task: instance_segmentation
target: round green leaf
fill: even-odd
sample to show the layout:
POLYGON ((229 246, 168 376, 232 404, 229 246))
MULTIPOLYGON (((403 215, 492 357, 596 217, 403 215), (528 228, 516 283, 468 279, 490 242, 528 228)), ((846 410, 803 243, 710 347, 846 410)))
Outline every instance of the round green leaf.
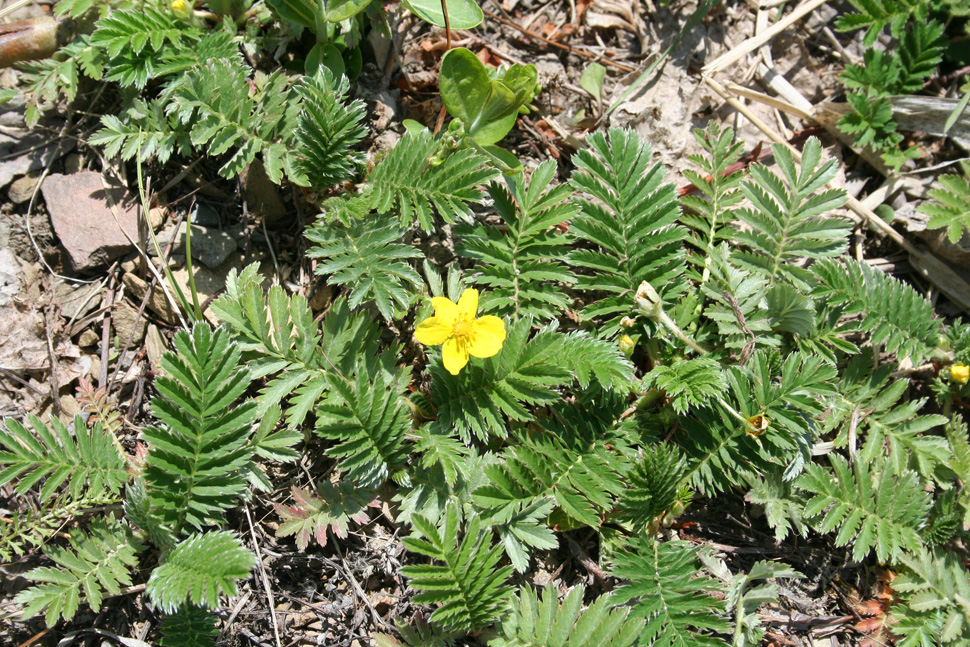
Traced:
POLYGON ((317 43, 307 54, 305 65, 305 74, 309 76, 315 75, 320 66, 326 67, 337 77, 345 73, 345 66, 343 58, 338 48, 331 44, 327 43, 317 43))
MULTIPOLYGON (((484 14, 475 0, 446 0, 450 26, 451 29, 470 29, 479 25, 484 20, 484 14)), ((422 19, 440 27, 445 27, 444 16, 440 0, 404 0, 403 4, 422 19)))
POLYGON ((278 17, 311 30, 315 32, 316 26, 316 18, 322 10, 318 0, 267 0, 266 4, 278 17))
POLYGON ((351 18, 364 10, 372 0, 328 0, 325 5, 325 17, 329 22, 336 23, 351 18))
POLYGON ((439 86, 441 97, 450 114, 464 123, 468 135, 481 145, 494 144, 505 136, 513 127, 516 117, 517 105, 515 93, 499 81, 490 80, 484 65, 472 52, 464 48, 457 48, 446 52, 441 64, 439 86))

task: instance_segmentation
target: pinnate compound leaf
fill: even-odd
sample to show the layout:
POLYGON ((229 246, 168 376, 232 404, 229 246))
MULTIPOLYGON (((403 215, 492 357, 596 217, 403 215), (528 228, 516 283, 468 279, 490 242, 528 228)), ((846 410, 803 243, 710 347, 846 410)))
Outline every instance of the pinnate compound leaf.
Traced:
POLYGON ((563 285, 574 282, 576 277, 561 263, 568 253, 568 238, 556 228, 576 215, 578 207, 566 201, 570 193, 569 186, 562 185, 550 188, 556 169, 555 161, 548 161, 537 167, 528 183, 517 177, 506 177, 506 187, 493 182, 488 191, 505 227, 482 225, 456 227, 456 254, 477 261, 471 281, 487 289, 483 292, 482 308, 497 315, 517 318, 531 316, 543 322, 553 319, 566 309, 570 302, 563 285))
POLYGON ((662 543, 652 538, 639 537, 617 555, 612 575, 626 581, 615 593, 615 603, 635 602, 632 611, 633 616, 644 618, 646 623, 640 635, 641 643, 661 647, 720 647, 726 643, 715 634, 729 632, 729 625, 723 617, 725 611, 724 604, 713 596, 722 589, 717 582, 699 574, 698 547, 687 542, 677 541, 662 543))
POLYGON ((410 259, 421 257, 422 253, 415 248, 400 242, 405 231, 392 216, 384 216, 354 223, 349 227, 321 219, 306 231, 307 238, 315 244, 307 253, 310 258, 321 259, 316 268, 318 274, 327 275, 331 284, 349 287, 348 303, 353 308, 372 301, 386 321, 393 321, 396 311, 405 309, 409 306, 415 293, 423 284, 421 277, 409 263, 410 259))
POLYGON ((195 325, 191 333, 181 330, 174 339, 175 352, 164 355, 161 363, 164 373, 154 381, 160 396, 152 400, 152 412, 160 424, 144 429, 143 436, 148 446, 148 455, 143 473, 152 508, 177 535, 186 524, 197 528, 220 521, 224 511, 235 506, 246 489, 245 471, 251 462, 254 450, 250 443, 252 422, 257 411, 253 400, 238 402, 250 385, 251 373, 241 364, 241 351, 224 328, 213 331, 205 323, 195 325))
POLYGON ((659 290, 664 300, 673 300, 683 292, 684 252, 682 247, 688 230, 676 224, 680 213, 673 184, 662 184, 664 172, 660 163, 652 164, 650 144, 632 131, 613 128, 608 134, 592 133, 588 140, 591 148, 578 151, 574 159, 577 168, 570 180, 571 186, 582 193, 575 201, 582 211, 571 223, 570 232, 588 244, 570 253, 569 263, 584 271, 574 287, 593 295, 581 313, 584 319, 600 319, 604 321, 601 332, 609 336, 618 330, 621 317, 630 313, 633 294, 643 281, 648 281, 659 290))
POLYGON ((797 487, 814 495, 805 506, 805 517, 816 517, 814 524, 820 532, 836 532, 836 546, 852 545, 853 560, 860 561, 874 551, 880 562, 899 558, 905 553, 917 551, 924 546, 919 532, 925 524, 930 505, 928 496, 923 490, 915 473, 909 470, 897 475, 888 463, 878 463, 873 466, 858 460, 851 466, 837 454, 830 457, 832 472, 817 463, 808 465, 805 472, 796 482, 797 487))
POLYGON ((297 547, 302 551, 307 549, 311 536, 319 546, 326 547, 328 541, 327 534, 328 529, 339 539, 346 539, 350 521, 360 525, 368 522, 369 518, 367 507, 380 507, 373 499, 373 492, 361 489, 351 481, 342 481, 336 486, 329 483, 320 483, 317 487, 317 495, 293 485, 291 491, 295 505, 286 505, 274 504, 274 508, 281 518, 282 522, 276 532, 276 537, 296 536, 297 547))
POLYGON ((970 175, 970 164, 962 163, 963 175, 949 174, 939 176, 938 181, 942 188, 930 189, 929 194, 933 201, 928 201, 920 206, 919 211, 931 217, 926 226, 931 229, 946 229, 947 237, 951 243, 957 244, 970 229, 970 183, 968 179, 970 175))
POLYGON ((885 344, 887 351, 896 353, 900 358, 909 356, 914 364, 921 362, 937 345, 941 327, 930 302, 908 285, 867 264, 850 259, 835 260, 827 259, 814 264, 812 270, 819 282, 813 291, 813 296, 826 299, 829 305, 840 307, 842 316, 862 314, 863 318, 857 327, 871 334, 871 344, 885 344))
POLYGON ((166 613, 171 614, 190 605, 211 609, 217 608, 221 594, 231 598, 237 594, 236 580, 248 578, 255 563, 255 557, 232 533, 225 531, 212 531, 204 533, 192 535, 174 547, 162 565, 153 570, 146 587, 146 591, 153 604, 166 613))
POLYGON ((160 647, 184 647, 190 645, 194 647, 215 647, 219 631, 216 625, 218 618, 215 614, 205 609, 193 606, 186 606, 176 612, 164 616, 160 623, 160 629, 162 636, 159 642, 160 647))
POLYGON ((456 150, 440 150, 440 143, 434 139, 430 131, 425 130, 417 132, 408 132, 386 155, 376 166, 368 178, 369 194, 372 207, 380 213, 398 213, 403 226, 410 226, 415 220, 424 231, 432 231, 435 227, 433 215, 436 211, 447 223, 469 217, 471 213, 468 203, 481 203, 484 194, 478 187, 497 177, 498 172, 489 165, 486 158, 471 148, 456 150))
POLYGON ((702 357, 674 362, 668 365, 657 366, 644 377, 644 387, 660 389, 665 392, 675 410, 682 414, 693 408, 703 406, 712 399, 722 394, 727 389, 727 381, 723 375, 721 366, 717 361, 707 357, 702 357))
POLYGON ((58 418, 52 418, 49 428, 37 416, 29 415, 29 428, 12 418, 4 419, 0 432, 0 486, 18 479, 14 491, 21 495, 42 482, 39 495, 42 501, 50 499, 63 484, 67 483, 72 497, 77 499, 88 493, 97 495, 105 492, 117 494, 128 480, 127 463, 107 430, 97 423, 89 430, 80 416, 74 417, 74 435, 58 418))
POLYGON ((151 52, 157 52, 168 42, 176 46, 180 44, 182 28, 177 23, 173 13, 159 10, 147 4, 137 10, 117 10, 97 22, 96 28, 91 38, 91 43, 97 47, 105 49, 111 58, 127 52, 137 55, 147 48, 151 52))
POLYGON ((337 184, 353 179, 363 161, 362 153, 353 151, 353 147, 366 135, 366 128, 361 124, 365 117, 365 106, 360 100, 348 102, 349 80, 343 76, 336 78, 322 65, 314 77, 306 77, 295 87, 302 100, 302 106, 295 135, 298 153, 293 166, 304 176, 299 178, 318 191, 324 191, 337 184))
POLYGON ((143 548, 127 527, 113 517, 94 518, 87 530, 73 529, 68 540, 71 547, 49 546, 44 553, 58 566, 37 568, 25 574, 27 579, 41 583, 19 593, 15 601, 26 605, 22 615, 29 617, 46 610, 45 618, 48 626, 54 626, 59 617, 69 621, 75 615, 83 595, 94 612, 100 609, 104 594, 119 594, 122 588, 131 584, 130 570, 138 563, 137 555, 143 548))
POLYGON ((510 566, 498 566, 503 554, 501 545, 491 545, 491 532, 482 528, 480 519, 476 516, 471 517, 465 526, 463 535, 459 538, 460 525, 458 507, 449 504, 441 529, 422 515, 411 516, 416 533, 402 540, 408 550, 431 558, 442 564, 412 565, 403 568, 402 573, 410 579, 410 586, 421 592, 414 598, 415 602, 441 605, 431 614, 431 621, 447 632, 474 632, 493 624, 506 605, 512 591, 506 582, 512 570, 510 566))
POLYGON ((772 150, 781 172, 780 177, 761 164, 750 167, 751 179, 742 183, 741 190, 752 206, 739 209, 736 214, 747 227, 734 232, 733 239, 751 250, 733 256, 744 265, 765 275, 771 285, 780 279, 786 279, 803 289, 807 288, 812 273, 796 265, 796 261, 806 258, 827 258, 840 256, 846 247, 850 224, 848 220, 825 214, 845 204, 845 192, 838 190, 819 190, 835 177, 838 169, 837 160, 831 159, 821 164, 822 145, 816 138, 810 138, 804 147, 800 171, 796 167, 792 153, 784 146, 774 145, 772 150))
MULTIPOLYGON (((331 391, 318 406, 316 433, 337 443, 327 450, 327 454, 336 458, 346 477, 364 488, 379 487, 392 472, 406 463, 407 453, 404 440, 411 427, 409 411, 403 394, 410 380, 410 370, 401 367, 392 373, 378 363, 361 359, 355 366, 352 376, 346 379, 338 376, 330 380, 331 391)), ((398 357, 397 348, 383 352, 381 359, 393 361, 398 357)))
POLYGON ((956 554, 943 548, 938 548, 931 550, 922 550, 910 555, 901 555, 900 562, 904 567, 899 575, 893 582, 893 588, 903 601, 892 606, 890 612, 898 622, 893 625, 893 632, 903 637, 901 645, 961 645, 970 639, 970 574, 956 554))
POLYGON ((549 584, 544 590, 541 599, 530 585, 521 586, 518 598, 514 600, 511 612, 504 616, 498 628, 498 636, 488 642, 489 647, 629 647, 636 642, 644 623, 641 619, 630 617, 630 609, 615 607, 615 600, 608 595, 602 595, 581 613, 585 588, 581 585, 570 590, 564 601, 560 605, 556 588, 549 584))
POLYGON ((572 375, 560 365, 558 354, 563 350, 563 336, 549 329, 542 331, 527 342, 532 323, 524 319, 510 326, 502 349, 497 356, 484 360, 473 360, 457 377, 449 374, 437 359, 429 369, 432 377, 431 397, 438 410, 439 422, 447 428, 454 427, 465 443, 472 435, 485 440, 492 434, 502 437, 506 435, 505 417, 519 421, 529 421, 533 417, 527 405, 554 401, 558 396, 552 388, 572 381, 572 375))

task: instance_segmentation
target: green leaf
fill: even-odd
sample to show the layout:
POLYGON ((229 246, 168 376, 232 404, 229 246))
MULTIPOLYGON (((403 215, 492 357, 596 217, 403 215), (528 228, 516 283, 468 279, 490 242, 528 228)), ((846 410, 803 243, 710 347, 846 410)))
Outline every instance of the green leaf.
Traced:
POLYGON ((966 110, 968 103, 970 103, 970 84, 964 85, 963 94, 952 112, 949 116, 944 127, 943 134, 946 135, 962 116, 966 110))
POLYGON ((931 303, 911 286, 867 264, 850 259, 839 261, 824 259, 811 267, 819 282, 813 290, 813 297, 823 299, 831 307, 836 307, 841 316, 864 314, 863 320, 855 325, 871 334, 870 344, 884 343, 887 351, 896 353, 898 357, 910 357, 914 364, 920 363, 939 342, 940 325, 931 303))
MULTIPOLYGON (((454 30, 471 29, 479 25, 484 20, 484 14, 475 0, 447 0, 447 8, 450 28, 454 30)), ((441 0, 404 0, 403 5, 426 21, 436 26, 444 28, 445 24, 441 0)))
POLYGON ((812 332, 816 319, 813 301, 808 297, 801 294, 792 285, 785 283, 776 283, 768 291, 766 295, 767 311, 770 317, 772 330, 789 333, 800 336, 807 336, 812 332))
POLYGON ((669 365, 659 365, 644 376, 643 387, 656 388, 665 392, 675 411, 682 414, 693 408, 703 406, 726 390, 727 382, 723 374, 721 366, 717 361, 709 357, 701 357, 692 359, 677 361, 669 365))
POLYGON ((154 381, 160 395, 152 400, 152 411, 160 424, 144 429, 143 437, 148 446, 148 455, 143 473, 153 508, 178 534, 186 524, 198 528, 221 519, 223 511, 235 506, 246 488, 245 468, 251 462, 254 449, 250 444, 251 428, 256 406, 252 401, 237 402, 250 385, 250 372, 241 364, 240 351, 225 329, 211 330, 207 324, 197 324, 192 332, 181 331, 176 335, 174 344, 179 353, 167 353, 160 364, 165 372, 154 381))
POLYGON ((569 184, 580 193, 574 200, 582 212, 570 222, 570 232, 585 243, 572 251, 568 259, 571 264, 586 271, 578 277, 575 288, 588 294, 580 317, 587 320, 595 318, 602 322, 600 334, 606 336, 618 332, 620 320, 634 309, 632 297, 644 279, 655 286, 665 301, 675 300, 685 290, 683 242, 688 230, 676 224, 681 213, 673 184, 663 184, 664 170, 660 163, 651 164, 652 151, 648 141, 629 130, 613 128, 606 134, 595 132, 588 137, 589 148, 578 151, 573 160, 576 167, 569 184))
POLYGON ((315 269, 317 274, 329 276, 328 283, 348 287, 350 307, 355 308, 364 303, 373 302, 386 321, 394 321, 398 311, 409 307, 423 282, 420 276, 408 261, 422 256, 416 248, 401 242, 404 230, 393 216, 388 215, 354 223, 349 228, 321 219, 306 231, 307 238, 315 244, 307 254, 310 258, 321 259, 315 269))
POLYGON ((480 519, 474 516, 469 519, 463 536, 459 539, 460 522, 458 508, 450 504, 445 515, 443 527, 439 528, 430 520, 420 515, 411 517, 416 533, 402 540, 407 550, 426 556, 443 563, 443 565, 410 565, 402 568, 402 573, 409 578, 411 587, 421 592, 413 600, 418 603, 440 604, 431 615, 431 620, 449 632, 474 632, 492 624, 504 609, 511 591, 506 582, 512 567, 498 565, 503 555, 500 545, 492 545, 490 532, 482 528, 480 519))
POLYGON ((464 48, 455 48, 447 52, 441 61, 439 86, 442 100, 452 116, 462 120, 468 135, 481 145, 494 144, 505 136, 512 127, 505 122, 510 115, 514 118, 518 107, 516 94, 502 82, 490 79, 484 65, 475 54, 464 48))
POLYGON ((73 498, 80 498, 85 492, 97 495, 106 492, 117 494, 128 479, 126 460, 119 452, 111 434, 98 423, 89 430, 80 416, 74 417, 74 436, 58 418, 51 419, 52 431, 35 416, 29 415, 30 429, 14 419, 5 419, 0 430, 0 470, 0 486, 19 478, 14 491, 22 495, 41 482, 40 497, 42 501, 50 499, 62 484, 68 483, 73 498))
POLYGON ((608 595, 602 595, 580 615, 585 589, 582 585, 572 588, 560 606, 556 588, 550 584, 544 589, 541 602, 532 587, 528 584, 521 587, 518 599, 513 601, 511 612, 503 616, 498 628, 498 636, 488 642, 489 647, 628 647, 636 642, 644 623, 640 619, 628 617, 631 610, 617 607, 614 599, 608 595))
POLYGON ((551 411, 550 417, 529 431, 515 432, 514 439, 501 454, 501 460, 483 469, 489 481, 474 491, 473 500, 488 518, 500 520, 514 519, 547 497, 552 497, 564 515, 577 522, 594 528, 599 526, 604 516, 614 508, 614 498, 622 491, 633 452, 626 437, 627 430, 617 419, 622 413, 623 400, 618 397, 598 402, 598 406, 562 405, 551 411))
POLYGON ((838 172, 838 162, 833 158, 821 164, 821 143, 815 138, 809 138, 804 147, 801 170, 797 172, 792 152, 777 143, 772 149, 782 176, 761 165, 751 166, 750 179, 742 183, 741 190, 752 206, 739 209, 736 214, 746 226, 733 232, 733 240, 753 250, 737 254, 735 258, 748 268, 764 274, 772 285, 780 279, 786 279, 802 290, 807 290, 812 273, 796 264, 800 259, 837 257, 844 252, 851 227, 847 219, 824 215, 846 203, 845 191, 832 189, 820 191, 838 172))
POLYGON ((471 281, 487 288, 482 295, 482 309, 498 315, 515 317, 532 316, 542 322, 549 321, 567 309, 570 301, 564 285, 575 281, 575 276, 558 260, 567 257, 569 239, 556 227, 576 215, 578 208, 566 201, 571 189, 564 185, 549 188, 556 171, 555 161, 548 161, 537 167, 528 183, 521 177, 506 177, 506 188, 494 183, 488 189, 505 227, 481 225, 456 227, 456 253, 460 256, 477 260, 471 281))
POLYGON ((331 43, 321 42, 317 42, 306 55, 304 70, 307 77, 315 76, 320 74, 324 71, 328 72, 333 75, 343 77, 345 70, 344 62, 339 49, 331 43))
POLYGON ((638 529, 656 528, 656 524, 660 517, 671 510, 676 502, 689 498, 683 491, 683 482, 687 470, 686 459, 676 446, 665 444, 658 444, 642 448, 642 453, 626 476, 628 486, 620 492, 616 508, 622 517, 630 522, 638 529))
POLYGON ((214 531, 191 536, 176 546, 168 555, 164 563, 153 571, 146 586, 146 591, 153 604, 169 615, 191 604, 214 610, 218 605, 221 594, 232 598, 237 593, 236 580, 247 578, 256 562, 255 557, 239 540, 227 531, 214 531))
POLYGON ((364 11, 373 0, 328 0, 326 3, 325 17, 329 22, 336 23, 349 19, 364 11))
POLYGON ((592 61, 587 67, 583 73, 580 80, 580 86, 590 94, 598 102, 602 102, 602 91, 606 73, 606 68, 602 65, 592 61))
POLYGON ((893 582, 893 589, 903 601, 893 605, 890 610, 894 620, 893 633, 905 638, 899 645, 966 645, 970 638, 970 575, 956 553, 942 548, 931 550, 922 550, 913 555, 903 555, 900 560, 901 573, 893 582))
POLYGON ((117 595, 123 587, 131 584, 130 571, 138 562, 137 554, 143 548, 126 527, 112 516, 93 519, 88 530, 74 529, 70 532, 69 542, 72 549, 51 545, 44 553, 59 567, 43 567, 34 569, 26 574, 27 579, 41 584, 25 590, 17 595, 16 601, 26 605, 23 612, 24 617, 30 617, 46 609, 46 623, 52 627, 61 616, 68 621, 76 614, 82 594, 95 612, 100 610, 104 592, 117 595))
POLYGON ((488 162, 488 158, 469 147, 449 149, 442 146, 427 129, 408 133, 378 163, 368 178, 369 192, 359 196, 357 200, 368 200, 366 212, 372 208, 382 214, 394 213, 405 227, 416 221, 422 229, 429 232, 435 229, 435 212, 448 223, 461 219, 470 219, 472 213, 468 203, 481 203, 483 196, 479 186, 495 178, 499 174, 488 162))
POLYGON ((283 19, 315 32, 317 24, 317 17, 322 15, 323 9, 321 0, 267 0, 266 4, 276 15, 283 19))
POLYGON ((925 525, 929 506, 929 497, 923 490, 915 473, 908 470, 897 475, 888 463, 880 462, 873 465, 858 461, 851 466, 838 455, 831 455, 832 472, 817 464, 808 465, 805 472, 796 482, 797 487, 814 495, 806 505, 805 517, 818 517, 814 522, 820 532, 836 532, 835 542, 837 546, 853 545, 852 558, 859 562, 874 550, 880 562, 899 559, 904 553, 917 551, 924 546, 918 531, 925 525))
POLYGON ((970 183, 968 179, 970 175, 970 164, 964 163, 964 175, 951 174, 939 176, 938 181, 942 188, 934 188, 928 192, 933 201, 924 202, 917 210, 931 217, 926 226, 931 229, 946 229, 947 239, 956 246, 970 229, 970 183))
POLYGON ((703 576, 698 577, 698 547, 683 541, 661 543, 653 538, 642 536, 633 540, 630 545, 616 555, 614 569, 611 574, 626 581, 615 593, 615 603, 620 604, 634 600, 633 616, 645 618, 646 623, 640 635, 641 644, 659 647, 712 647, 724 645, 723 641, 708 632, 725 633, 730 629, 728 623, 721 617, 725 612, 724 603, 713 597, 721 588, 716 581, 703 576))
POLYGON ((218 617, 210 611, 192 606, 187 606, 172 614, 165 615, 161 620, 160 629, 162 636, 159 642, 160 647, 216 647, 216 638, 219 632, 216 624, 218 617))

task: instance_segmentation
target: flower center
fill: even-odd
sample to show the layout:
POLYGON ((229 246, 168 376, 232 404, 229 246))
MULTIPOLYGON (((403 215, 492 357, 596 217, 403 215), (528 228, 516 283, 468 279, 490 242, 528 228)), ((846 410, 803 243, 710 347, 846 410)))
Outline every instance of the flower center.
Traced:
POLYGON ((474 332, 473 320, 467 319, 465 315, 460 315, 454 325, 453 336, 458 342, 464 344, 470 342, 474 332))

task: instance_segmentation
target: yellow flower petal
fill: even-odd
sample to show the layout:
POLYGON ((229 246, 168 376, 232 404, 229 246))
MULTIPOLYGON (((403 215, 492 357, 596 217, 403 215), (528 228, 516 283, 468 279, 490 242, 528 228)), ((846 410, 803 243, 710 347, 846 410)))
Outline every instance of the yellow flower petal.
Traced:
POLYGON ((452 338, 445 341, 442 350, 442 358, 444 367, 453 375, 458 375, 461 370, 469 361, 469 354, 467 348, 456 339, 452 338))
POLYGON ((468 353, 474 357, 483 358, 491 357, 497 354, 502 348, 502 342, 492 334, 487 332, 476 333, 474 338, 468 346, 468 353))
POLYGON ((458 318, 459 312, 458 306, 448 298, 444 297, 435 297, 431 299, 435 314, 435 317, 442 321, 442 323, 453 325, 458 318))
POLYGON ((474 319, 478 309, 479 299, 479 294, 477 289, 471 288, 465 290, 461 296, 457 304, 457 308, 460 315, 464 315, 466 320, 470 320, 474 319))
POLYGON ((506 337, 504 321, 495 316, 488 315, 475 320, 473 337, 468 348, 469 355, 481 358, 485 358, 493 356, 499 352, 506 337))
POLYGON ((414 335, 415 339, 423 345, 432 346, 443 344, 453 332, 453 326, 443 321, 438 317, 429 317, 423 321, 416 327, 414 335))

